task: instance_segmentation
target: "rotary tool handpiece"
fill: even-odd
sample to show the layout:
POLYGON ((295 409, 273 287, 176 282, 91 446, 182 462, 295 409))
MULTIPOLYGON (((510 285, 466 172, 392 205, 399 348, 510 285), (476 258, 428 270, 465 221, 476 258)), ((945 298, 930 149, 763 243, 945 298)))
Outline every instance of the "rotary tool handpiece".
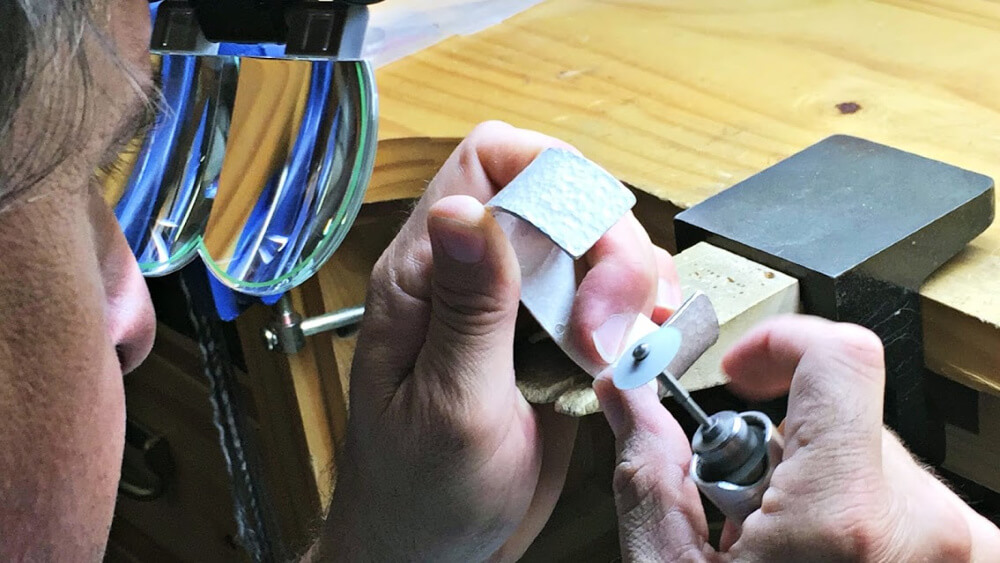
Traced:
POLYGON ((783 439, 771 419, 762 413, 753 411, 738 413, 731 411, 722 411, 711 416, 709 425, 701 425, 695 433, 692 443, 693 454, 690 467, 690 475, 704 495, 710 500, 731 520, 740 523, 751 513, 760 508, 763 495, 769 485, 774 468, 780 462, 783 450, 783 439))

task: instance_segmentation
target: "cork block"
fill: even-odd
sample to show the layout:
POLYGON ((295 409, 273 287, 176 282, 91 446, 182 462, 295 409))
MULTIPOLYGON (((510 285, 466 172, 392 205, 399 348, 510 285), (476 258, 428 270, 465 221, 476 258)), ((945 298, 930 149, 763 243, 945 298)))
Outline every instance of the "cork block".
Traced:
POLYGON ((717 343, 695 362, 681 380, 686 389, 692 391, 724 384, 728 381, 720 368, 721 359, 728 349, 754 326, 766 318, 799 311, 799 286, 796 279, 727 251, 703 242, 699 243, 674 257, 685 298, 699 290, 707 294, 712 302, 720 323, 720 335, 717 343))

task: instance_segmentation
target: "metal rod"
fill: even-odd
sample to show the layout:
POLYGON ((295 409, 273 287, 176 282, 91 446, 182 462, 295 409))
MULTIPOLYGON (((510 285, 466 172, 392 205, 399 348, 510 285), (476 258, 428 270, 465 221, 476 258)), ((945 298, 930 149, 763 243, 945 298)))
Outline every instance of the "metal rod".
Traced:
POLYGON ((359 323, 365 311, 363 304, 338 310, 315 317, 305 319, 301 321, 300 326, 302 332, 305 336, 309 336, 320 333, 339 329, 359 323))
POLYGON ((671 393, 676 401, 697 421, 699 425, 707 427, 711 425, 708 415, 705 412, 693 399, 687 391, 668 371, 662 372, 656 379, 667 388, 671 393))

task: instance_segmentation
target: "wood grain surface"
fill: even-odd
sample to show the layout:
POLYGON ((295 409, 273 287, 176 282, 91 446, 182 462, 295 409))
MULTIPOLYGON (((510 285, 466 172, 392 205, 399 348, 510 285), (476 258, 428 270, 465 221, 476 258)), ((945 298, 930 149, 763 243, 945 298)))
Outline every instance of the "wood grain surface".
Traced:
MULTIPOLYGON (((628 184, 685 208, 834 133, 855 135, 1000 178, 1000 4, 976 0, 880 1, 762 0, 748 3, 723 0, 549 0, 509 20, 472 36, 455 37, 379 70, 382 146, 393 148, 380 158, 376 178, 392 178, 391 190, 374 183, 371 200, 419 195, 447 146, 482 120, 499 119, 566 139, 628 184)), ((1000 225, 995 225, 931 278, 921 292, 933 313, 925 323, 928 364, 940 373, 985 390, 1000 392, 1000 225)))

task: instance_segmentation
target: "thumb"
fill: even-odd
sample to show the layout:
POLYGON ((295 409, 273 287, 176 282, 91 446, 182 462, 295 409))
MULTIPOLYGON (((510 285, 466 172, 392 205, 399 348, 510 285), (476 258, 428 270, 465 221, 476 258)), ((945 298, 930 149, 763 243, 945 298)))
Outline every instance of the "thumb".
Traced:
POLYGON ((431 317, 425 345, 417 361, 417 376, 438 379, 444 389, 469 392, 475 389, 500 391, 505 383, 513 390, 513 344, 515 324, 519 304, 520 270, 512 248, 500 227, 479 201, 472 197, 461 195, 442 198, 429 209, 427 226, 432 248, 431 293, 431 317))
POLYGON ((618 390, 606 374, 594 381, 594 389, 616 438, 617 460, 613 482, 619 525, 619 536, 624 561, 705 559, 713 552, 708 541, 707 524, 696 485, 688 475, 691 452, 686 436, 677 422, 660 403, 656 393, 649 385, 630 390, 618 390))

